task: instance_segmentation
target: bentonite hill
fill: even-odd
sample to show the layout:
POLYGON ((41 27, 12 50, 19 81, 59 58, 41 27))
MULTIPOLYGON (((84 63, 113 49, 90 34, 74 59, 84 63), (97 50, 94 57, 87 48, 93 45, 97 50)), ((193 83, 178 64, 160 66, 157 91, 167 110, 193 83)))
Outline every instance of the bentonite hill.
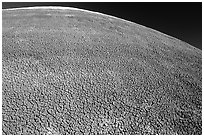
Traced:
POLYGON ((26 9, 14 10, 3 10, 2 21, 3 25, 2 38, 2 134, 8 135, 25 134, 55 134, 59 135, 72 134, 112 134, 116 135, 121 134, 131 135, 138 134, 202 134, 202 51, 182 41, 146 27, 117 18, 101 14, 81 10, 48 8, 26 9))

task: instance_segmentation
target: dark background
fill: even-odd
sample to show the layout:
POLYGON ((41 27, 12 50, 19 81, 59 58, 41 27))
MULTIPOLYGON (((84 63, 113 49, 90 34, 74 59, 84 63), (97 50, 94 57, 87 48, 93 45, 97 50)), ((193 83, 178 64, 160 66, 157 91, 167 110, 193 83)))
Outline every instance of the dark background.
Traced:
POLYGON ((95 3, 89 2, 84 3, 82 2, 66 2, 68 3, 60 2, 4 2, 3 1, 2 6, 3 9, 12 8, 26 7, 35 6, 63 6, 79 8, 88 10, 95 11, 122 18, 151 28, 177 38, 188 43, 197 48, 202 49, 202 2, 180 2, 182 3, 174 2, 176 3, 170 2, 165 2, 161 3, 155 2, 152 3, 148 2, 143 3, 139 2, 94 2, 95 3))

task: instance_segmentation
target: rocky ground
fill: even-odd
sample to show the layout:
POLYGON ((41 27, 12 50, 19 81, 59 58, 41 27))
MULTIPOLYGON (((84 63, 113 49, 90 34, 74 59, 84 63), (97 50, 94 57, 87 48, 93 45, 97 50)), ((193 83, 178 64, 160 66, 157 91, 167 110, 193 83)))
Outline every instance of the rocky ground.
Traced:
POLYGON ((145 27, 106 16, 74 10, 33 10, 17 10, 9 11, 3 10, 2 51, 2 101, 2 134, 6 135, 35 134, 56 134, 60 135, 77 134, 112 134, 116 135, 123 134, 129 135, 142 134, 202 134, 202 59, 201 50, 197 49, 182 41, 145 27))

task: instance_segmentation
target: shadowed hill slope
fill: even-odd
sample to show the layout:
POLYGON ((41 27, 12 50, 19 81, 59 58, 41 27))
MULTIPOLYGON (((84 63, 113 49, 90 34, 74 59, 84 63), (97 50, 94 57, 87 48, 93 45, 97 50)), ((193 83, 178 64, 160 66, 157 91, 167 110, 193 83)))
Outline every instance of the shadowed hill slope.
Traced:
POLYGON ((3 10, 2 51, 2 74, 3 79, 2 84, 2 130, 2 134, 116 134, 202 134, 202 58, 201 51, 184 42, 146 27, 115 18, 89 12, 77 10, 43 9, 21 9, 17 10, 3 10))

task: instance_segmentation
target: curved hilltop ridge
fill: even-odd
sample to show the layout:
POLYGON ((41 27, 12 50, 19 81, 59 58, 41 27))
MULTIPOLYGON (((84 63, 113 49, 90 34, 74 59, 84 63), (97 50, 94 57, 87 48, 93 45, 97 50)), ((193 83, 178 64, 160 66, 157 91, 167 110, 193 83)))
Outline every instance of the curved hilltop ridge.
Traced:
POLYGON ((105 16, 112 18, 118 19, 122 20, 126 22, 132 23, 134 22, 129 21, 119 18, 118 18, 114 16, 109 15, 101 13, 88 10, 80 9, 78 8, 68 7, 52 6, 40 6, 38 7, 31 7, 19 8, 3 9, 3 11, 7 11, 20 10, 32 10, 32 9, 34 10, 39 9, 44 10, 42 9, 47 10, 57 10, 66 12, 68 10, 73 10, 78 11, 91 13, 100 15, 105 16))
POLYGON ((35 7, 33 8, 23 8, 19 9, 3 10, 2 21, 2 92, 2 134, 22 134, 26 135, 47 134, 67 135, 74 134, 111 134, 115 135, 124 134, 128 135, 149 134, 198 134, 202 134, 202 51, 188 44, 177 39, 141 25, 103 14, 74 8, 44 7, 35 7))
MULTIPOLYGON (((174 37, 168 35, 156 30, 150 28, 143 25, 138 24, 134 22, 129 21, 124 19, 109 15, 98 12, 82 9, 79 8, 69 7, 52 6, 36 6, 34 7, 30 7, 18 8, 2 9, 2 11, 9 11, 26 10, 38 10, 36 9, 43 10, 56 10, 66 12, 69 10, 78 11, 87 13, 91 14, 95 14, 108 17, 110 20, 111 18, 115 19, 125 22, 133 24, 139 26, 137 27, 142 27, 149 30, 150 31, 152 31, 161 35, 163 35, 172 39, 174 39, 178 41, 180 41, 180 40, 174 37)), ((201 50, 196 48, 196 47, 189 45, 191 44, 186 43, 184 44, 189 46, 187 47, 190 47, 201 52, 201 50)), ((183 42, 182 40, 181 42, 183 42)))

